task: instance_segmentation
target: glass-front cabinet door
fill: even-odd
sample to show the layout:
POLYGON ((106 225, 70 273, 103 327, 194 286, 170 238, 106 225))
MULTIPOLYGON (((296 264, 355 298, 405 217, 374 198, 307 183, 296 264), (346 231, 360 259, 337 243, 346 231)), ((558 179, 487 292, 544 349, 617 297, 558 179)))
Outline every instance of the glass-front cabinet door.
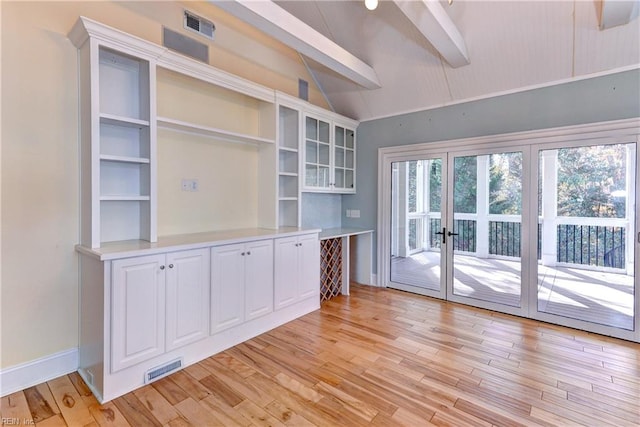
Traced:
POLYGON ((304 179, 305 187, 310 188, 331 190, 330 169, 330 123, 310 116, 305 117, 305 148, 304 171, 304 179))
POLYGON ((355 131, 351 129, 337 125, 334 126, 334 163, 333 186, 337 191, 344 192, 355 191, 355 131))

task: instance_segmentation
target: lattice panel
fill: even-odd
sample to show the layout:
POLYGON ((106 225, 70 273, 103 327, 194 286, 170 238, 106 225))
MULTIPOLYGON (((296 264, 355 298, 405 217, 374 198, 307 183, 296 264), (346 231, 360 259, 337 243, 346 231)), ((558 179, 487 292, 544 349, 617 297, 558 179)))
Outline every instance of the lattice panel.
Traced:
POLYGON ((342 238, 321 240, 321 302, 337 296, 341 293, 342 271, 342 238))

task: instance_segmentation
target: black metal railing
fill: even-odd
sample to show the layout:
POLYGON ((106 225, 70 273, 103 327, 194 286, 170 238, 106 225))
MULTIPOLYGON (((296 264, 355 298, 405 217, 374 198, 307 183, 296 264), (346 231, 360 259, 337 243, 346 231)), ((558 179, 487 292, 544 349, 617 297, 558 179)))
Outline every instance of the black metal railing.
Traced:
POLYGON ((585 265, 610 267, 620 269, 625 268, 625 242, 626 236, 624 227, 581 225, 562 224, 557 226, 557 262, 585 265))
MULTIPOLYGON (((561 224, 557 226, 557 262, 572 264, 609 267, 620 269, 625 269, 625 249, 626 229, 623 227, 561 224)), ((489 254, 498 256, 515 257, 521 257, 521 223, 508 221, 489 221, 489 254)), ((453 237, 454 250, 462 252, 476 252, 477 225, 475 220, 457 219, 454 222, 454 232, 459 234, 453 237)), ((430 234, 429 239, 431 248, 440 248, 442 236, 435 234, 442 230, 441 219, 430 219, 430 234)), ((542 224, 538 224, 538 233, 537 258, 541 261, 542 249, 542 224)))
POLYGON ((521 224, 518 222, 496 221, 489 221, 489 254, 511 257, 521 257, 521 224))

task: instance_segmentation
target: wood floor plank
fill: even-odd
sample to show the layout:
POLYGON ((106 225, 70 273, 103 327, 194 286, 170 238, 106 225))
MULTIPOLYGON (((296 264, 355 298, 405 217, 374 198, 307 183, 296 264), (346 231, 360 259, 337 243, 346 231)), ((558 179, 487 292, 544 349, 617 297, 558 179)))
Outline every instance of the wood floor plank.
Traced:
POLYGON ((209 373, 209 375, 213 375, 218 379, 229 386, 237 393, 245 398, 250 400, 262 407, 274 400, 274 397, 264 393, 260 389, 253 387, 245 381, 245 377, 243 377, 235 371, 226 368, 218 362, 219 359, 211 357, 199 362, 209 373))
POLYGON ((113 403, 132 426, 153 426, 155 427, 163 425, 157 420, 153 414, 138 398, 134 393, 130 393, 113 400, 113 403))
POLYGON ((132 426, 112 401, 101 405, 97 401, 89 405, 89 411, 99 426, 104 427, 127 427, 132 426))
POLYGON ((179 417, 179 413, 170 402, 166 400, 162 394, 155 388, 150 385, 147 385, 133 392, 140 401, 153 415, 162 425, 166 424, 179 417))
POLYGON ((350 296, 339 296, 323 303, 321 309, 217 354, 101 406, 76 372, 4 397, 0 402, 2 417, 20 417, 39 426, 131 426, 158 425, 174 427, 281 425, 292 427, 375 426, 423 426, 430 425, 464 427, 513 426, 640 426, 640 345, 580 331, 391 290, 353 285, 350 296))
POLYGON ((190 397, 187 398, 174 406, 180 412, 184 419, 194 426, 224 426, 224 423, 216 416, 214 412, 208 409, 208 407, 200 405, 199 403, 190 397))
POLYGON ((236 410, 236 409, 217 397, 218 396, 211 395, 199 402, 201 405, 207 408, 214 413, 216 418, 222 422, 224 426, 238 426, 247 427, 251 425, 250 421, 236 410))
POLYGON ((69 377, 67 375, 51 380, 48 383, 54 398, 66 422, 72 425, 81 425, 83 426, 95 421, 87 406, 71 381, 69 377))
POLYGON ((160 379, 156 381, 151 384, 170 404, 175 406, 178 403, 184 400, 188 397, 187 393, 172 380, 171 377, 166 377, 160 379))
POLYGON ((53 410, 49 401, 42 395, 37 387, 31 387, 23 390, 32 418, 34 422, 39 423, 53 416, 57 415, 55 411, 53 410))
POLYGON ((246 400, 235 406, 235 409, 246 418, 250 421, 252 425, 259 426, 265 426, 284 427, 285 425, 262 408, 248 400, 246 400))
POLYGON ((276 399, 269 404, 264 409, 284 424, 291 427, 314 427, 315 425, 302 416, 296 413, 290 408, 276 399))
POLYGON ((15 425, 26 424, 34 424, 34 421, 30 412, 28 401, 24 393, 22 391, 10 394, 0 399, 0 416, 3 420, 7 420, 5 424, 11 424, 15 425))

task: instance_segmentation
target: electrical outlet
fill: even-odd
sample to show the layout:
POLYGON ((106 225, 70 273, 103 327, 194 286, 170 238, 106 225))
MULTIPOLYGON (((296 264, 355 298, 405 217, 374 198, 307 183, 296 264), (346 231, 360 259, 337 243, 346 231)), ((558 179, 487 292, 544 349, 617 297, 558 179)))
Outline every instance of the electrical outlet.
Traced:
POLYGON ((183 191, 194 192, 198 191, 199 187, 198 180, 196 179, 182 179, 181 182, 181 190, 183 191))
POLYGON ((346 212, 346 217, 348 218, 352 217, 351 216, 352 211, 349 209, 347 209, 346 212))

